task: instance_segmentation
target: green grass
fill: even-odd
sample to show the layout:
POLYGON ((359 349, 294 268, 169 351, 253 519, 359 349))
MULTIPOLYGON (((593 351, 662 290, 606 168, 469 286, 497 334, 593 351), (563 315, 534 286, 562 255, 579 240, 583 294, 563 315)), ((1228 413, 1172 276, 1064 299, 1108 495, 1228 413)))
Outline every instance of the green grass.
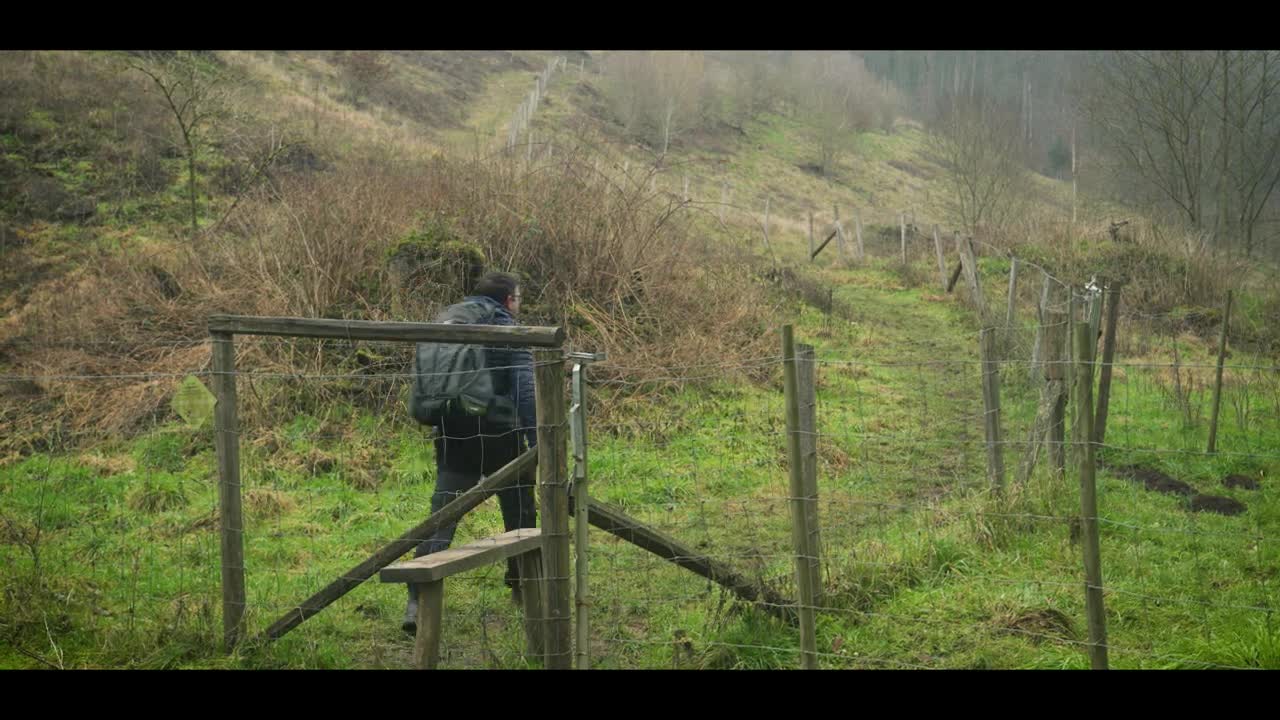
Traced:
MULTIPOLYGON (((827 567, 818 641, 823 667, 1087 668, 1080 545, 1071 538, 1069 519, 1079 513, 1074 471, 1061 483, 1040 467, 1026 487, 1000 500, 986 494, 974 319, 959 304, 903 282, 896 261, 872 260, 860 269, 818 269, 850 316, 829 318, 815 308, 792 306, 798 337, 817 346, 819 369, 821 516, 827 567)), ((9 520, 5 545, 5 667, 40 665, 15 648, 74 667, 407 667, 412 643, 398 629, 404 589, 368 582, 277 643, 220 655, 217 504, 211 434, 173 425, 89 453, 36 456, 0 469, 0 509, 9 520)), ((1252 410, 1248 428, 1224 412, 1218 457, 1179 452, 1203 447, 1205 422, 1185 427, 1156 372, 1129 368, 1114 381, 1107 461, 1150 463, 1205 492, 1239 498, 1249 510, 1237 517, 1189 513, 1180 498, 1152 492, 1106 471, 1099 473, 1102 553, 1113 667, 1278 666, 1277 630, 1259 608, 1273 605, 1280 509, 1270 483, 1280 466, 1265 457, 1280 439, 1274 401, 1259 385, 1245 398, 1242 381, 1232 388, 1252 410), (1263 477, 1262 491, 1224 489, 1218 481, 1229 471, 1263 477)), ((596 403, 610 412, 592 428, 591 467, 594 495, 769 584, 792 592, 783 406, 777 368, 762 386, 731 375, 650 401, 629 401, 601 388, 596 403)), ((403 421, 343 407, 322 417, 301 415, 275 429, 246 428, 243 450, 249 627, 256 630, 421 518, 429 504, 434 466, 430 444, 403 421)), ((592 532, 593 663, 600 667, 784 668, 798 665, 797 633, 728 598, 719 587, 601 532, 592 532)), ((496 564, 449 581, 443 663, 447 667, 531 667, 521 653, 520 614, 507 601, 496 564)), ((1015 362, 1005 369, 1006 439, 1023 439, 1036 397, 1015 362)), ((462 522, 458 543, 502 531, 493 500, 462 522)), ((1013 443, 1006 459, 1010 478, 1021 445, 1013 443)))

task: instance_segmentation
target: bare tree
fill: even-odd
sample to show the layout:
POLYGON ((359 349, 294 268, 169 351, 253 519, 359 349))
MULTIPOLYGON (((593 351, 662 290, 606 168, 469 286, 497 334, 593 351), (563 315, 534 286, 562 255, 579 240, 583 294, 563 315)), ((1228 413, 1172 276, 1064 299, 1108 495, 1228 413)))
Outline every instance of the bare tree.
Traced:
POLYGON ((929 140, 930 149, 941 161, 948 172, 947 179, 961 224, 972 234, 982 228, 1002 224, 1021 197, 1021 189, 1026 172, 1019 155, 1021 143, 1017 117, 1003 108, 979 101, 956 98, 952 105, 943 112, 929 140))
POLYGON ((1226 188, 1222 192, 1222 206, 1219 210, 1225 232, 1239 240, 1249 256, 1254 252, 1256 230, 1271 197, 1280 181, 1280 101, 1280 73, 1277 64, 1280 54, 1274 51, 1238 51, 1221 53, 1221 85, 1217 89, 1223 111, 1221 118, 1223 145, 1221 150, 1224 185, 1230 185, 1231 204, 1226 188))
POLYGON ((759 113, 771 110, 785 88, 781 65, 770 53, 758 51, 739 51, 725 54, 725 58, 733 67, 731 85, 728 91, 733 97, 735 110, 730 118, 740 127, 742 121, 759 113))
POLYGON ((362 100, 390 78, 392 70, 388 60, 380 51, 355 51, 335 52, 332 59, 342 70, 346 88, 353 102, 358 106, 362 100))
POLYGON ((1257 229, 1263 222, 1280 177, 1280 73, 1276 73, 1280 53, 1273 51, 1143 51, 1100 54, 1092 65, 1086 104, 1094 128, 1119 159, 1122 178, 1137 189, 1152 188, 1170 206, 1176 209, 1190 228, 1213 237, 1218 245, 1237 244, 1253 254, 1257 229))
POLYGON ((1202 229, 1205 219, 1204 196, 1214 156, 1209 107, 1216 60, 1212 53, 1180 51, 1138 51, 1102 54, 1090 67, 1092 92, 1088 95, 1087 108, 1094 125, 1111 150, 1124 160, 1124 167, 1177 207, 1191 228, 1202 229))
POLYGON ((877 125, 887 125, 892 118, 892 102, 865 67, 861 58, 848 53, 802 53, 794 58, 789 73, 799 117, 811 128, 818 151, 818 165, 825 176, 829 175, 858 132, 865 131, 877 125))
POLYGON ((127 60, 128 67, 149 77, 164 99, 178 126, 183 150, 187 164, 192 239, 199 233, 196 160, 208 125, 226 110, 230 85, 221 71, 195 54, 187 51, 171 52, 149 52, 136 53, 127 60))
POLYGON ((665 155, 673 137, 696 122, 704 85, 704 56, 699 52, 654 51, 650 52, 620 52, 611 56, 606 66, 607 91, 615 113, 629 133, 639 135, 665 155))

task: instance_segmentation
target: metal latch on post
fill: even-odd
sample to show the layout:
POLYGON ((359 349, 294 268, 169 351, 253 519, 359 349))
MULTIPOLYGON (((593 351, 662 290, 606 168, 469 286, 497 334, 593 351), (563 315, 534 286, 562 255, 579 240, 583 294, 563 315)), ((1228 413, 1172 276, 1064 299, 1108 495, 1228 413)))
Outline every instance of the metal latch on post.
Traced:
POLYGON ((590 669, 589 634, 589 617, 591 604, 589 592, 588 571, 589 542, 588 537, 588 514, 586 426, 586 388, 585 365, 607 359, 606 353, 568 352, 565 357, 572 361, 572 387, 571 406, 569 410, 574 470, 567 490, 575 507, 575 560, 576 594, 577 599, 575 656, 577 669, 590 669))

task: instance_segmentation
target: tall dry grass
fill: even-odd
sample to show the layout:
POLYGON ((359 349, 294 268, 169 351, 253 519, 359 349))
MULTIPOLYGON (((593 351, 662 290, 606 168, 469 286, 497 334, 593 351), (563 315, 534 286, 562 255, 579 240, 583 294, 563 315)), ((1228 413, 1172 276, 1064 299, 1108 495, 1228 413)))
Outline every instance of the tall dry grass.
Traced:
MULTIPOLYGON (((591 164, 563 148, 557 158, 526 163, 523 156, 417 161, 384 156, 339 163, 328 171, 281 174, 246 198, 217 234, 194 243, 153 243, 102 256, 74 272, 35 287, 22 311, 0 324, 0 351, 16 371, 42 376, 24 411, 0 421, 20 436, 31 437, 52 418, 70 431, 88 434, 124 432, 165 411, 166 401, 184 373, 208 368, 206 318, 217 313, 423 321, 464 294, 462 286, 426 285, 405 303, 387 262, 390 248, 424 222, 445 228, 454 239, 481 248, 490 268, 516 272, 524 284, 524 323, 566 326, 570 347, 608 352, 611 360, 592 373, 603 381, 633 381, 707 376, 706 365, 729 364, 770 351, 772 306, 762 301, 747 262, 721 243, 707 242, 687 205, 639 184, 620 186, 594 174, 591 164), (122 374, 137 377, 84 381, 76 377, 122 374)), ((318 373, 355 367, 353 344, 304 345, 300 342, 243 342, 238 357, 242 367, 294 373, 318 373)), ((407 368, 408 351, 381 350, 375 370, 395 373, 407 368)), ((385 402, 395 381, 369 386, 385 402)), ((304 381, 311 391, 325 395, 326 380, 304 381)))

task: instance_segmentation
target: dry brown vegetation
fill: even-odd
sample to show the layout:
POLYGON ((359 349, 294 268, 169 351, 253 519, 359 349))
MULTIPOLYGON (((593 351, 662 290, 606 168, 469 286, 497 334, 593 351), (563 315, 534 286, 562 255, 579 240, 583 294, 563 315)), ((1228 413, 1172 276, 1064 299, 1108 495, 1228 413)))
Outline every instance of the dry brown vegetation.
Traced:
MULTIPOLYGON (((761 354, 771 308, 761 302, 743 262, 696 237, 697 217, 679 203, 637 187, 617 187, 593 176, 590 166, 570 154, 542 164, 502 157, 462 161, 438 157, 425 162, 381 158, 347 161, 326 171, 285 173, 249 196, 218 232, 195 243, 127 244, 123 252, 101 252, 71 272, 35 285, 23 307, 0 324, 0 346, 18 373, 42 376, 3 421, 11 439, 34 440, 55 416, 65 431, 90 434, 125 431, 166 408, 167 398, 184 373, 206 369, 209 355, 204 323, 214 313, 424 320, 463 294, 465 279, 448 276, 408 286, 389 267, 392 250, 407 239, 427 244, 429 252, 446 253, 460 246, 481 251, 486 267, 518 272, 525 282, 525 323, 566 325, 571 346, 610 352, 611 362, 598 373, 602 379, 635 379, 672 373, 673 368, 761 354), (86 380, 85 376, 122 374, 134 377, 86 380)), ((351 367, 357 348, 346 346, 321 354, 294 343, 245 342, 240 352, 242 367, 277 372, 319 372, 351 367)), ((403 373, 407 354, 379 348, 377 370, 403 373)), ((367 386, 374 395, 395 392, 390 381, 367 386)), ((314 381, 308 390, 325 395, 325 381, 314 381)))

